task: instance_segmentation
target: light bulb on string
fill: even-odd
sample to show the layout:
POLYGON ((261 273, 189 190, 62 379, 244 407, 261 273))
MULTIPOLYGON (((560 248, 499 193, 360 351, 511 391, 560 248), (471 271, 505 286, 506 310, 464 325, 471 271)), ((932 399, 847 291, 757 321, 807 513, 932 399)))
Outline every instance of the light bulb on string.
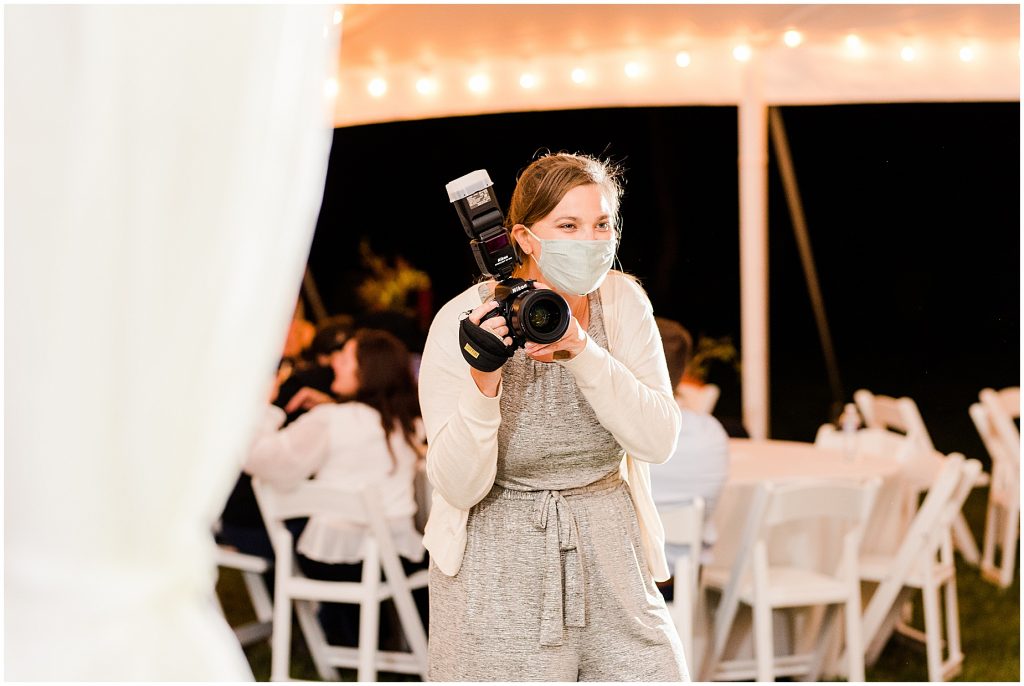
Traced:
POLYGON ((901 49, 900 54, 901 58, 906 62, 912 62, 916 57, 916 52, 914 48, 910 46, 905 46, 901 49))
POLYGON ((625 75, 629 78, 634 79, 640 76, 643 71, 643 65, 638 62, 632 61, 625 64, 624 70, 625 75))
POLYGON ((342 20, 342 12, 339 8, 333 12, 333 24, 336 25, 340 24, 342 20))
POLYGON ((572 81, 578 84, 581 84, 585 82, 587 78, 587 73, 584 69, 580 68, 576 68, 572 70, 570 77, 571 76, 572 81))
POLYGON ((746 62, 750 60, 752 56, 752 50, 749 45, 742 44, 734 47, 732 54, 735 60, 742 62, 746 62))
POLYGON ((371 80, 367 85, 367 89, 371 96, 376 97, 381 97, 386 93, 388 86, 387 82, 382 78, 378 77, 371 80))
POLYGON ((475 74, 467 81, 467 86, 472 92, 481 94, 487 91, 490 85, 490 80, 485 74, 475 74))
POLYGON ((532 89, 537 85, 538 81, 537 77, 533 74, 528 72, 521 74, 519 81, 520 86, 524 89, 532 89))
POLYGON ((691 57, 688 51, 681 51, 676 54, 675 61, 678 67, 684 68, 690 65, 691 61, 691 57))
POLYGON ((856 34, 850 33, 845 38, 845 42, 848 52, 855 57, 862 57, 864 54, 864 47, 861 38, 856 34))
POLYGON ((966 46, 960 49, 959 54, 960 59, 964 62, 969 62, 973 60, 975 56, 974 50, 970 47, 966 46))
POLYGON ((783 39, 784 43, 789 47, 793 48, 798 46, 803 42, 803 37, 801 33, 793 28, 784 32, 783 39))
POLYGON ((415 84, 415 87, 418 93, 422 95, 431 95, 437 91, 437 82, 432 78, 424 76, 418 79, 415 84))

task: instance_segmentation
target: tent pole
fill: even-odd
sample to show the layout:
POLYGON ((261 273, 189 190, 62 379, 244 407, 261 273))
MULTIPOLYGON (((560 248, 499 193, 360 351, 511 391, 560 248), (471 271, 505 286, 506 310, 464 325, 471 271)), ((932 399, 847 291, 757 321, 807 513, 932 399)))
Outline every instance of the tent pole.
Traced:
POLYGON ((780 107, 770 107, 769 112, 769 129, 781 175, 792 220, 794 232, 816 321, 823 352, 825 357, 828 376, 833 398, 831 420, 838 417, 845 398, 833 341, 831 336, 806 222, 780 107))
POLYGON ((767 195, 768 138, 767 111, 755 62, 747 65, 744 77, 743 96, 738 108, 739 130, 739 179, 740 237, 742 407, 744 424, 752 439, 766 439, 769 434, 769 373, 767 195))

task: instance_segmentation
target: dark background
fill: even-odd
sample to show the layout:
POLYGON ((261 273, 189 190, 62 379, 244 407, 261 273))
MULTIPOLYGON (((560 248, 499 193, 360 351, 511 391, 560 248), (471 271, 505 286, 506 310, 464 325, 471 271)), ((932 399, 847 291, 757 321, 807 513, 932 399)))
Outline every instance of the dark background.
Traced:
MULTIPOLYGON (((789 107, 782 110, 847 401, 858 388, 915 399, 938 448, 989 461, 966 410, 981 388, 1019 385, 1020 112, 1018 103, 974 103, 789 107)), ((478 277, 466 239, 445 194, 445 183, 472 170, 487 168, 502 206, 506 208, 518 173, 540 151, 579 151, 613 158, 626 168, 621 264, 642 281, 658 315, 679 320, 695 335, 740 337, 737 109, 732 107, 602 109, 474 116, 335 129, 322 209, 308 262, 329 313, 360 313, 355 287, 365 275, 357 246, 364 237, 381 256, 401 255, 431 276, 434 311, 478 277)), ((832 402, 824 360, 773 151, 769 164, 771 437, 811 441, 818 426, 831 418, 832 402)), ((723 388, 715 415, 740 416, 740 382, 732 367, 714 365, 709 379, 723 388)))

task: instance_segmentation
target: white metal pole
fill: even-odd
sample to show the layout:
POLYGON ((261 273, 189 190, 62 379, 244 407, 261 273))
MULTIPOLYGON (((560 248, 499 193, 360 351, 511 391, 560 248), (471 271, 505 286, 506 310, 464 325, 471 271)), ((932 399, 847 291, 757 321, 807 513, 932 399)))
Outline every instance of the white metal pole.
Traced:
POLYGON ((767 110, 762 91, 755 58, 745 69, 743 97, 739 105, 739 179, 740 235, 742 403, 743 423, 753 439, 768 438, 769 417, 768 292, 767 199, 767 171, 768 155, 767 110))

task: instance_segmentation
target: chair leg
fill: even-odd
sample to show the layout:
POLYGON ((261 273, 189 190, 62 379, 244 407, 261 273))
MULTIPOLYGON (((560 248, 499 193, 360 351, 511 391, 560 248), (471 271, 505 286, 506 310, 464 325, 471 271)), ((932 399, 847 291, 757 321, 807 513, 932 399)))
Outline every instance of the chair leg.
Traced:
POLYGON ((271 644, 271 681, 288 681, 290 677, 289 669, 290 661, 291 623, 292 604, 279 583, 275 594, 274 615, 271 644))
POLYGON ((810 681, 819 681, 824 663, 831 644, 838 605, 829 605, 824 607, 824 611, 814 644, 811 662, 809 666, 808 677, 810 681))
POLYGON ((262 576, 258 573, 254 572, 243 572, 243 579, 245 583, 258 621, 262 623, 271 621, 273 616, 273 605, 267 588, 262 576))
POLYGON ((330 662, 327 639, 317 616, 318 606, 317 602, 306 600, 295 600, 296 614, 300 627, 314 663, 320 677, 323 681, 339 681, 339 675, 330 662))
POLYGON ((978 549, 977 544, 967 524, 962 511, 954 518, 953 525, 953 531, 956 547, 961 553, 965 561, 975 567, 979 566, 980 560, 980 553, 978 549))
POLYGON ((956 578, 955 574, 944 585, 945 612, 946 618, 946 634, 948 650, 948 660, 950 664, 958 665, 963 660, 959 620, 956 578))
POLYGON ((376 659, 378 647, 380 603, 379 597, 380 575, 380 564, 377 555, 364 559, 362 580, 365 594, 360 605, 360 617, 357 680, 361 682, 369 682, 376 681, 377 672, 376 659))
POLYGON ((1012 584, 1015 569, 1019 524, 1019 501, 1011 503, 1006 509, 1003 521, 1003 531, 1001 560, 999 577, 1001 586, 1005 588, 1012 584))
POLYGON ((929 681, 943 681, 942 658, 942 627, 938 597, 938 592, 931 569, 925 571, 924 583, 922 589, 922 597, 924 613, 927 662, 929 681))
POLYGON ((845 605, 844 612, 846 635, 846 652, 849 661, 848 674, 848 681, 855 682, 865 682, 865 667, 862 628, 860 617, 861 605, 859 591, 855 596, 849 599, 845 605))
POLYGON ((986 516, 983 539, 983 549, 981 565, 981 569, 983 573, 989 573, 995 569, 995 553, 996 541, 998 536, 997 529, 997 525, 999 517, 999 507, 993 496, 993 491, 990 490, 986 511, 986 516))
POLYGON ((674 597, 671 610, 672 616, 683 646, 685 658, 688 665, 693 665, 694 655, 693 624, 693 602, 691 596, 691 579, 680 579, 674 583, 674 597))
POLYGON ((757 681, 774 681, 774 646, 772 620, 772 608, 760 597, 755 599, 753 607, 754 627, 754 648, 755 652, 757 681))
POLYGON ((411 652, 415 657, 420 666, 420 676, 426 681, 427 675, 428 661, 426 632, 411 592, 407 587, 401 591, 395 592, 392 584, 393 598, 402 630, 409 645, 411 652))

